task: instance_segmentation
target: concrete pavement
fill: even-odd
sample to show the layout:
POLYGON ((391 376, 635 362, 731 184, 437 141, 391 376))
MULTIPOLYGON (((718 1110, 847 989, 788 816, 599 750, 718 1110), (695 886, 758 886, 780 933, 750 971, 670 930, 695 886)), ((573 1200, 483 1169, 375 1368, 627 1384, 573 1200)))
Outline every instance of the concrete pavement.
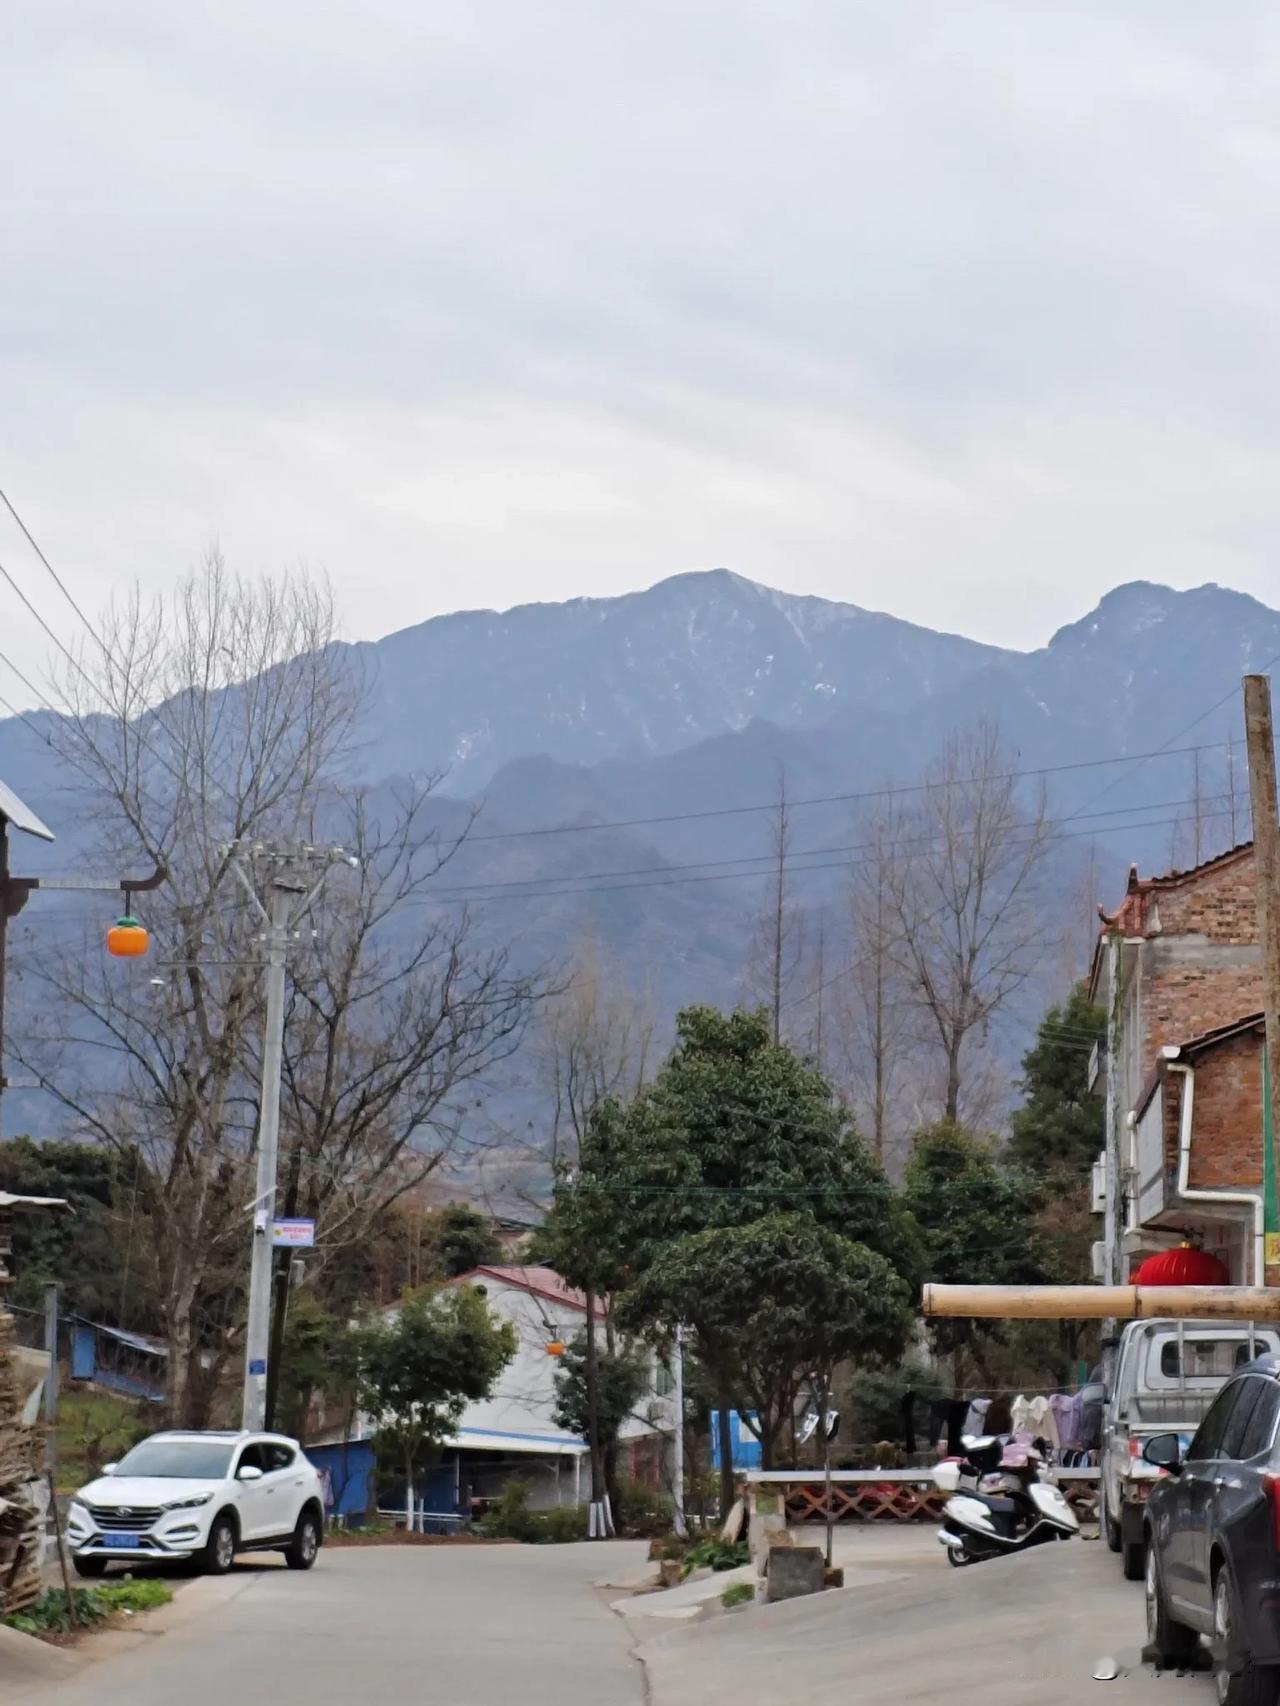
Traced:
MULTIPOLYGON (((22 1694, 26 1706, 270 1706, 419 1706, 423 1701, 462 1706, 643 1706, 643 1676, 624 1626, 590 1585, 606 1567, 598 1545, 325 1548, 311 1573, 289 1572, 271 1559, 247 1559, 227 1578, 191 1582, 148 1630, 144 1619, 124 1651, 106 1652, 91 1640, 76 1678, 22 1694)), ((608 1548, 610 1567, 632 1570, 644 1559, 643 1543, 613 1543, 608 1548)))
POLYGON ((786 1706, 850 1706, 891 1701, 956 1706, 1076 1706, 1098 1689, 1109 1704, 1160 1699, 1167 1706, 1207 1706, 1214 1696, 1207 1676, 1157 1676, 1139 1662, 1145 1635, 1142 1589, 1123 1580, 1115 1559, 1098 1543, 1074 1542, 956 1571, 931 1566, 914 1545, 918 1531, 864 1531, 866 1561, 887 1574, 898 1541, 904 1567, 895 1581, 861 1582, 844 1590, 772 1606, 754 1605, 642 1641, 638 1650, 651 1682, 650 1706, 717 1706, 744 1697, 786 1706), (1122 1673, 1117 1680, 1095 1684, 1091 1672, 1104 1655, 1117 1659, 1122 1673))

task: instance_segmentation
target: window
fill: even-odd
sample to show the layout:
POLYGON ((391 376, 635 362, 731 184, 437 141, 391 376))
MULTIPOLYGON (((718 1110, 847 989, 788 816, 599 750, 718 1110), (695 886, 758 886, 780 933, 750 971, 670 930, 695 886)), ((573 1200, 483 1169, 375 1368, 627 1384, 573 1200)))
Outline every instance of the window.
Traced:
POLYGON ((118 1476, 137 1476, 155 1478, 221 1479, 227 1475, 232 1449, 229 1443, 197 1439, 169 1439, 159 1437, 144 1441, 130 1451, 120 1462, 116 1472, 118 1476))
POLYGON ((1250 1417, 1239 1447, 1238 1456, 1243 1459, 1251 1458, 1270 1449, 1275 1432, 1276 1423, 1280 1415, 1280 1385, 1273 1379, 1262 1379, 1257 1382, 1260 1388, 1260 1394, 1250 1417))
POLYGON ((1255 1377, 1248 1377, 1238 1383, 1239 1394, 1223 1432, 1220 1454, 1223 1458, 1238 1459, 1245 1455, 1241 1448, 1254 1412, 1263 1392, 1263 1381, 1255 1377))
POLYGON ((1239 1385, 1232 1385, 1223 1390, 1214 1401, 1195 1434, 1187 1454, 1189 1460, 1204 1460, 1219 1456, 1219 1444, 1239 1390, 1239 1385))
MULTIPOLYGON (((1251 1359, 1248 1338, 1235 1335, 1218 1338, 1186 1335, 1181 1343, 1184 1352, 1182 1378, 1202 1382, 1218 1382, 1226 1380, 1233 1372, 1251 1359)), ((1178 1381, 1180 1377, 1179 1362, 1179 1340, 1171 1335, 1161 1341, 1159 1355, 1159 1374, 1162 1381, 1178 1381)), ((1272 1335, 1259 1335, 1255 1339, 1255 1356, 1276 1349, 1272 1335)))
POLYGON ((292 1449, 279 1442, 264 1442, 262 1448, 268 1472, 278 1472, 289 1468, 294 1462, 295 1454, 292 1449))

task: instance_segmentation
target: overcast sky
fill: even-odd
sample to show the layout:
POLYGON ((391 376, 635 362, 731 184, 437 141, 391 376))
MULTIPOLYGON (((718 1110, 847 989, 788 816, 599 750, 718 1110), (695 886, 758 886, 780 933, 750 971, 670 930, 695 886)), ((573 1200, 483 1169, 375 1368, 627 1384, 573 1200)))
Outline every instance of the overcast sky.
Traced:
MULTIPOLYGON (((233 564, 253 570, 303 562, 331 576, 350 636, 373 636, 451 608, 621 592, 683 570, 725 565, 770 584, 849 600, 1007 644, 1035 645, 1121 579, 1220 580, 1280 604, 1274 542, 1280 525, 1280 105, 1280 12, 1260 3, 1194 0, 642 0, 44 0, 4 9, 0 130, 5 158, 0 479, 77 595, 90 607, 133 578, 161 587, 218 537, 233 564)), ((73 617, 6 521, 0 557, 68 634, 73 617)), ((0 585, 1 644, 44 655, 0 585)))

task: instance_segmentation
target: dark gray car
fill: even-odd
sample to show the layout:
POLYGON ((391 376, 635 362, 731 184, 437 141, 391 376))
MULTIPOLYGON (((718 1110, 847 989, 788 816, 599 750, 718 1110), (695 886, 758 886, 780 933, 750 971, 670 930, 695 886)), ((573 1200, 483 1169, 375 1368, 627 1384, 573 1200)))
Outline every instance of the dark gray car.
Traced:
POLYGON ((1151 1438, 1145 1449, 1147 1460, 1165 1469, 1146 1506, 1147 1553, 1146 1576, 1148 1636, 1159 1662, 1169 1666, 1191 1659, 1202 1635, 1209 1638, 1214 1659, 1218 1697, 1223 1706, 1275 1706, 1280 1699, 1280 1453, 1276 1439, 1280 1410, 1280 1357, 1270 1355, 1250 1363, 1226 1383, 1183 1453, 1184 1438, 1172 1432, 1151 1438))

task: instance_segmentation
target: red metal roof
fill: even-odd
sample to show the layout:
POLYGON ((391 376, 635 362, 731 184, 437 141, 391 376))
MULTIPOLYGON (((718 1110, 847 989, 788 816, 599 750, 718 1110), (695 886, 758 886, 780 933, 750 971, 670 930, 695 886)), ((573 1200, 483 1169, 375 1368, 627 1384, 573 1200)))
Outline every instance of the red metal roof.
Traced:
MULTIPOLYGON (((536 1265, 518 1265, 512 1266, 482 1265, 456 1278, 452 1283, 483 1283, 487 1278, 528 1292, 556 1304, 586 1313, 586 1298, 584 1293, 570 1285, 551 1267, 536 1265)), ((603 1316, 606 1309, 601 1299, 596 1304, 603 1316)))

